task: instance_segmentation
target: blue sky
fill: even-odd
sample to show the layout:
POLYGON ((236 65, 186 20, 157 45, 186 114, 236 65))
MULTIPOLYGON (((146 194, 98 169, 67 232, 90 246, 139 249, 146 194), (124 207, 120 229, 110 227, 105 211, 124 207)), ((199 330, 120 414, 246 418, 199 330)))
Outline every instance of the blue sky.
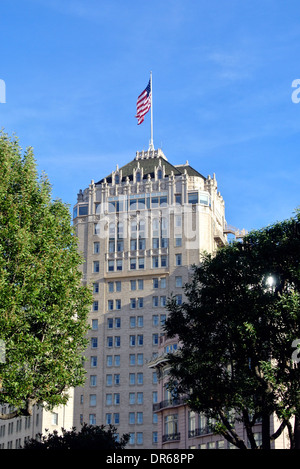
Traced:
POLYGON ((1 55, 0 78, 6 83, 6 102, 0 104, 0 126, 7 132, 19 136, 21 147, 33 146, 39 169, 46 172, 53 187, 53 194, 72 206, 79 190, 87 187, 92 179, 96 181, 133 159, 137 150, 147 150, 150 136, 150 112, 146 116, 144 123, 138 126, 134 116, 137 97, 147 84, 152 70, 153 78, 154 146, 162 149, 172 165, 188 162, 205 176, 216 174, 219 189, 225 201, 227 222, 239 228, 255 229, 292 216, 299 203, 300 104, 292 102, 292 82, 300 77, 300 19, 298 2, 277 0, 153 0, 149 2, 128 0, 1 0, 0 21, 1 55))

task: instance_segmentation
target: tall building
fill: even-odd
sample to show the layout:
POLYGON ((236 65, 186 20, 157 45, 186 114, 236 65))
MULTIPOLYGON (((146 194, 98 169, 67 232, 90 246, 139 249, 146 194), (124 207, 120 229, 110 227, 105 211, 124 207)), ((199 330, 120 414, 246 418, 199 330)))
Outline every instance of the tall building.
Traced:
POLYGON ((129 448, 156 448, 158 444, 157 412, 153 412, 153 405, 158 401, 157 372, 149 367, 149 362, 157 356, 159 340, 166 317, 165 305, 168 297, 174 296, 179 304, 183 299, 183 285, 188 281, 192 264, 198 264, 202 251, 213 252, 226 241, 224 200, 218 191, 216 177, 205 177, 187 163, 173 166, 159 149, 138 152, 132 161, 120 168, 116 168, 111 174, 97 182, 93 181, 84 191, 80 190, 74 210, 74 224, 79 241, 79 249, 85 260, 82 269, 84 283, 93 286, 94 299, 89 318, 91 328, 89 334, 90 340, 85 362, 87 377, 85 387, 75 389, 74 425, 78 428, 82 423, 115 425, 120 436, 124 433, 130 433, 129 448))

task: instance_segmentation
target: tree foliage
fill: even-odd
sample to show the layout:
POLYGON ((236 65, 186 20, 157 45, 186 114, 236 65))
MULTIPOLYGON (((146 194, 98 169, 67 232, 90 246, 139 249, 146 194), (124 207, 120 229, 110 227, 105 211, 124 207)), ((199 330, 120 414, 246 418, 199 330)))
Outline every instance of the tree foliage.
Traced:
POLYGON ((45 175, 38 176, 37 170, 32 148, 27 149, 23 154, 17 139, 2 133, 0 137, 0 332, 0 338, 5 345, 5 362, 0 364, 0 402, 8 404, 14 408, 13 412, 0 416, 0 418, 11 418, 17 415, 27 415, 31 413, 33 405, 37 403, 51 407, 66 403, 68 388, 82 384, 84 379, 84 371, 82 363, 82 354, 86 346, 87 314, 92 298, 90 291, 81 285, 81 275, 78 268, 82 261, 77 251, 77 240, 71 227, 71 219, 69 209, 61 200, 52 200, 50 183, 45 175))
POLYGON ((199 266, 195 266, 192 280, 185 288, 186 300, 183 305, 177 305, 173 299, 168 303, 169 317, 166 323, 166 332, 170 337, 178 336, 181 347, 177 354, 169 355, 171 370, 170 386, 188 396, 188 402, 191 408, 216 420, 215 430, 239 448, 246 448, 248 443, 240 438, 232 424, 233 409, 236 423, 242 422, 246 429, 248 441, 253 449, 257 447, 254 436, 254 424, 262 422, 262 448, 269 448, 272 440, 276 438, 285 427, 289 429, 292 448, 295 442, 290 422, 291 416, 300 416, 300 372, 296 361, 292 359, 294 340, 300 338, 300 213, 290 219, 250 233, 240 242, 235 242, 218 250, 215 256, 205 254, 199 266), (270 416, 274 411, 282 424, 277 431, 271 435, 270 416))
POLYGON ((129 435, 124 434, 118 442, 116 434, 116 428, 110 425, 106 428, 105 426, 88 425, 84 424, 78 433, 75 428, 69 431, 62 429, 62 433, 60 434, 56 431, 42 436, 40 435, 38 439, 31 439, 26 442, 24 448, 26 450, 117 450, 124 449, 129 440, 129 435))

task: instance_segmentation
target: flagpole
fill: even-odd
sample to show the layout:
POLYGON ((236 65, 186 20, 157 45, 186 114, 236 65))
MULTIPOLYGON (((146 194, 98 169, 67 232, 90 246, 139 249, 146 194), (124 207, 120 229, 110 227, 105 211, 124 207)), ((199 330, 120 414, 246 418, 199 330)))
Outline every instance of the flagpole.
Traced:
POLYGON ((150 73, 150 81, 151 99, 151 132, 150 139, 149 150, 154 150, 153 137, 153 101, 152 84, 152 70, 150 73))

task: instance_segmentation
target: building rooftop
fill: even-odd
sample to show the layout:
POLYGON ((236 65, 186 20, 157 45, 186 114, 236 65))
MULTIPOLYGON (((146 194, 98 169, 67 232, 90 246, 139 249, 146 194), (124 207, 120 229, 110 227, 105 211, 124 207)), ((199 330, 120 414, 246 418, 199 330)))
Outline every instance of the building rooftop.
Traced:
MULTIPOLYGON (((164 167, 164 176, 167 177, 173 173, 174 176, 180 176, 186 171, 189 176, 194 176, 203 178, 204 180, 207 179, 187 163, 182 165, 173 165, 169 163, 162 151, 159 149, 154 151, 137 152, 134 159, 120 168, 117 167, 117 171, 122 175, 119 182, 125 182, 128 176, 130 182, 132 181, 134 172, 137 168, 141 169, 143 174, 143 179, 147 179, 148 177, 155 178, 155 168, 164 167)), ((96 184, 100 184, 104 182, 111 183, 113 172, 107 176, 96 183, 96 184)))

